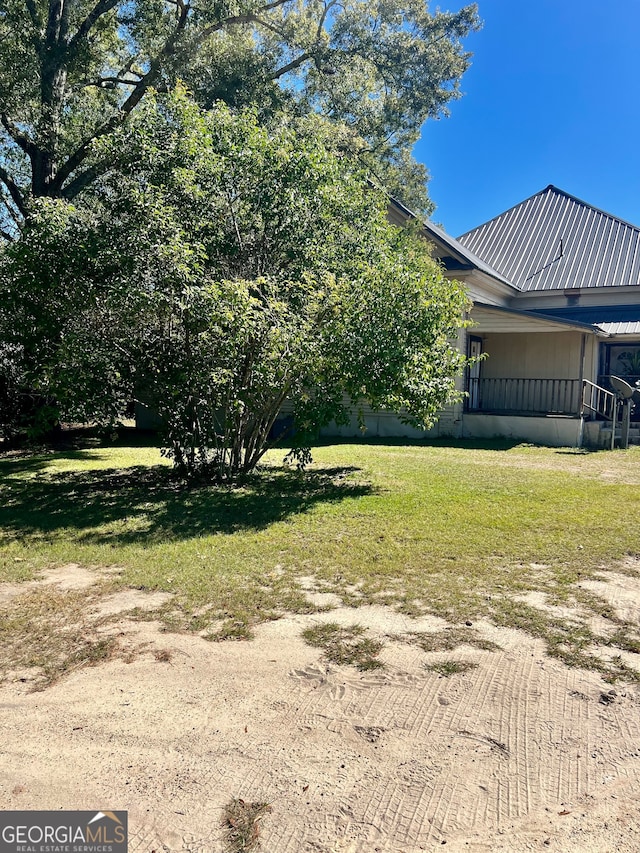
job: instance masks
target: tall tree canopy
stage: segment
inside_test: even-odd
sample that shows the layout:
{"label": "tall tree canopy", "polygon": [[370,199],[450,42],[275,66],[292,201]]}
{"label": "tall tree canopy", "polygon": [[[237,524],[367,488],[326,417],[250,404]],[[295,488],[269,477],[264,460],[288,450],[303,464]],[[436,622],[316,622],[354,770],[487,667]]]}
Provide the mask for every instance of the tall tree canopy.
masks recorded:
{"label": "tall tree canopy", "polygon": [[475,3],[455,13],[428,10],[423,0],[138,0],[4,0],[0,8],[0,227],[5,238],[14,236],[35,197],[57,197],[71,200],[108,167],[93,143],[121,127],[152,89],[163,90],[182,78],[204,107],[219,99],[234,107],[256,104],[271,112],[287,107],[294,115],[318,111],[338,124],[343,144],[358,153],[385,185],[416,208],[429,208],[424,185],[426,171],[413,161],[409,153],[424,120],[446,112],[448,102],[459,95],[459,82],[470,61],[460,42],[479,23]]}

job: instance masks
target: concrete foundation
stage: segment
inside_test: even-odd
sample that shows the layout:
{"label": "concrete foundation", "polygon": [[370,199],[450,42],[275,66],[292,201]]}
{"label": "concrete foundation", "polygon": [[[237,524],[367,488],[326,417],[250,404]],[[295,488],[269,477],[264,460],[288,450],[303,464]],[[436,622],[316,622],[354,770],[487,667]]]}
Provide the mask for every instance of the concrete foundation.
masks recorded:
{"label": "concrete foundation", "polygon": [[577,447],[580,441],[580,418],[549,416],[521,416],[465,413],[462,425],[462,438],[509,438],[547,446],[560,446]]}

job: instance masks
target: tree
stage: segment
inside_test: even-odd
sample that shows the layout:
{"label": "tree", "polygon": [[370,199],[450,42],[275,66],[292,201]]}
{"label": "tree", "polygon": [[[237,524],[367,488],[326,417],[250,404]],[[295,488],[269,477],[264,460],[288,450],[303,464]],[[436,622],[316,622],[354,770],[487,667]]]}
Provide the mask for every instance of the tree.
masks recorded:
{"label": "tree", "polygon": [[385,195],[367,186],[362,166],[334,146],[333,127],[321,118],[281,116],[265,129],[250,109],[237,115],[222,106],[202,112],[181,89],[158,103],[149,100],[133,122],[103,144],[114,167],[93,182],[77,206],[60,199],[40,199],[21,238],[4,249],[0,281],[12,332],[7,344],[21,352],[24,382],[58,407],[59,415],[111,421],[131,394],[152,407],[164,419],[167,450],[182,473],[224,479],[252,470],[270,445],[274,424],[286,398],[289,403],[300,447],[323,425],[347,420],[350,408],[363,402],[404,412],[409,421],[429,425],[444,402],[456,396],[455,379],[466,361],[452,343],[468,303],[460,285],[445,280],[420,237],[387,224]]}
{"label": "tree", "polygon": [[205,107],[219,99],[235,107],[258,104],[269,113],[287,107],[297,115],[318,112],[340,125],[343,142],[384,179],[399,186],[398,169],[407,173],[405,200],[428,208],[423,182],[427,175],[408,155],[425,119],[445,113],[449,101],[459,95],[459,81],[469,62],[460,40],[479,25],[475,3],[454,14],[439,11],[431,15],[422,0],[151,0],[5,0],[0,8],[0,231],[8,240],[15,236],[36,197],[73,199],[111,165],[96,152],[95,142],[121,128],[152,90],[172,88],[178,79],[184,80]]}

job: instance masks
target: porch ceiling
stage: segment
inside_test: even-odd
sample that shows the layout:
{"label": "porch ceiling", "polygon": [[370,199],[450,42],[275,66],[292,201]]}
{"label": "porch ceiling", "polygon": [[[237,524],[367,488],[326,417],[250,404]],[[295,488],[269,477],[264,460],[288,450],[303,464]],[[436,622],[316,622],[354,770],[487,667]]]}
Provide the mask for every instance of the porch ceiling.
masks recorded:
{"label": "porch ceiling", "polygon": [[533,312],[528,312],[480,303],[475,303],[471,312],[471,318],[475,324],[471,333],[507,333],[546,332],[579,331],[606,337],[607,335],[602,329],[587,323],[569,320],[561,320]]}

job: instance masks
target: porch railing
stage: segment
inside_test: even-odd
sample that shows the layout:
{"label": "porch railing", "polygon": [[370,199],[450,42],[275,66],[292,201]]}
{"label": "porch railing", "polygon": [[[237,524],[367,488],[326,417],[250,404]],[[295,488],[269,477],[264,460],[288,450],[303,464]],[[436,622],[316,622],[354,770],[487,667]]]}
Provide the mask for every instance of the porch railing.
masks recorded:
{"label": "porch railing", "polygon": [[582,410],[585,418],[595,419],[600,418],[606,420],[613,420],[617,412],[617,399],[615,394],[609,390],[588,380],[583,380]]}
{"label": "porch railing", "polygon": [[469,411],[519,414],[556,415],[579,416],[581,411],[582,383],[580,379],[492,378],[479,378],[476,387],[469,387]]}

